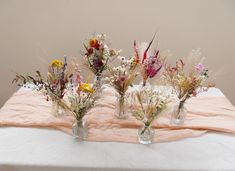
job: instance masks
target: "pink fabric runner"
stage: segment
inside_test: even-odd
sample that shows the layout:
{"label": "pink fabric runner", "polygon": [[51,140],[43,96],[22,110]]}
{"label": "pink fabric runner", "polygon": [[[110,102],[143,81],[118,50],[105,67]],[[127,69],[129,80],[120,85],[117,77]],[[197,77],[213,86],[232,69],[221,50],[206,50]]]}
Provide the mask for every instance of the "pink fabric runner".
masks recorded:
{"label": "pink fabric runner", "polygon": [[[186,104],[188,111],[184,126],[174,126],[170,125],[170,114],[164,115],[153,123],[153,128],[155,128],[155,142],[173,141],[176,140],[189,137],[193,137],[201,135],[209,131],[215,131],[235,134],[235,107],[224,97],[212,96],[214,97],[204,96],[198,96],[200,97],[190,99]],[[61,130],[67,133],[71,134],[71,129],[74,119],[72,116],[58,117],[54,117],[51,112],[51,102],[47,102],[44,96],[39,92],[23,89],[21,89],[12,96],[0,110],[0,126],[3,127],[9,126],[20,127],[29,127],[52,128]],[[114,118],[115,100],[114,91],[111,90],[105,91],[103,97],[97,103],[95,107],[91,109],[85,117],[88,125],[88,141],[111,141],[135,143],[138,142],[137,138],[138,128],[142,126],[142,123],[130,115],[129,119],[125,120],[121,120]]]}

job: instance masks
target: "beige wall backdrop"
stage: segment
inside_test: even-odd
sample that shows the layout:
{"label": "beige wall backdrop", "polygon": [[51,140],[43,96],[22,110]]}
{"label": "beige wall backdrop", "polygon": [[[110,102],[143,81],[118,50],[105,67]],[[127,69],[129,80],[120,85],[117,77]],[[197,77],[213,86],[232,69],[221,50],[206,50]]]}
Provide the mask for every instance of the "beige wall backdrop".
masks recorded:
{"label": "beige wall backdrop", "polygon": [[46,70],[46,63],[55,58],[62,58],[64,54],[75,56],[79,56],[83,41],[95,31],[107,33],[111,39],[112,47],[123,49],[123,54],[127,56],[133,54],[132,40],[149,41],[156,30],[158,30],[158,40],[160,49],[163,51],[170,49],[175,56],[169,59],[172,63],[177,57],[185,57],[191,49],[200,47],[203,54],[207,57],[206,62],[214,72],[219,71],[216,81],[217,85],[231,101],[235,105],[235,93],[234,89],[235,77],[235,1],[231,0],[159,0],[89,0],[0,0],[0,107],[9,98],[16,89],[16,85],[11,85],[11,81],[14,76],[14,71],[22,73],[32,72],[36,69],[42,70]]}

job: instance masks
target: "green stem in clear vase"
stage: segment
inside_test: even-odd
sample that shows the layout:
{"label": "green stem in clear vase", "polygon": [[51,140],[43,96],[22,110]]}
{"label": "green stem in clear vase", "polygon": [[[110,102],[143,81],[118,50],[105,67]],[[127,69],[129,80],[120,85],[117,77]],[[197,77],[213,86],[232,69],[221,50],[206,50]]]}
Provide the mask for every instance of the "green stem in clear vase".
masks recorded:
{"label": "green stem in clear vase", "polygon": [[101,96],[102,90],[102,83],[103,85],[101,73],[97,73],[95,76],[93,83],[93,87],[92,88],[94,91],[95,96],[99,98]]}
{"label": "green stem in clear vase", "polygon": [[152,129],[150,125],[152,124],[149,122],[145,122],[144,125],[144,127],[141,127],[138,132],[138,139],[141,144],[151,144],[153,141],[155,132],[154,129]]}
{"label": "green stem in clear vase", "polygon": [[72,127],[72,130],[74,138],[80,139],[81,140],[85,140],[87,138],[88,134],[88,132],[86,124],[84,120],[82,119],[78,120],[76,119]]}
{"label": "green stem in clear vase", "polygon": [[124,100],[124,95],[121,95],[119,99],[119,104],[120,112],[123,112],[124,108],[124,104],[125,98]]}
{"label": "green stem in clear vase", "polygon": [[116,113],[116,117],[120,119],[126,119],[128,117],[126,113],[126,107],[125,98],[125,94],[119,94],[117,98],[117,102]]}
{"label": "green stem in clear vase", "polygon": [[93,86],[94,91],[95,90],[99,90],[101,88],[102,84],[102,78],[101,74],[96,74],[98,75],[95,75]]}
{"label": "green stem in clear vase", "polygon": [[149,128],[149,125],[145,124],[144,123],[144,128],[141,132],[141,134],[144,134],[147,128]]}
{"label": "green stem in clear vase", "polygon": [[177,118],[180,119],[180,112],[181,110],[184,106],[186,99],[184,100],[179,102],[178,108],[177,111]]}
{"label": "green stem in clear vase", "polygon": [[153,116],[151,117],[145,122],[144,123],[144,127],[145,127],[141,133],[142,135],[146,130],[146,129],[150,127],[152,123],[155,118],[155,115],[151,115]]}
{"label": "green stem in clear vase", "polygon": [[139,142],[142,144],[151,144],[153,141],[155,133],[154,129],[151,128],[151,125],[153,121],[154,121],[156,117],[159,113],[159,111],[156,111],[156,113],[153,113],[150,118],[149,117],[147,121],[144,121],[144,127],[142,127],[139,129],[138,138]]}
{"label": "green stem in clear vase", "polygon": [[172,124],[180,125],[184,123],[184,121],[186,114],[187,110],[186,112],[185,104],[186,100],[191,96],[185,96],[185,98],[181,99],[178,105],[176,105],[173,111],[171,121]]}

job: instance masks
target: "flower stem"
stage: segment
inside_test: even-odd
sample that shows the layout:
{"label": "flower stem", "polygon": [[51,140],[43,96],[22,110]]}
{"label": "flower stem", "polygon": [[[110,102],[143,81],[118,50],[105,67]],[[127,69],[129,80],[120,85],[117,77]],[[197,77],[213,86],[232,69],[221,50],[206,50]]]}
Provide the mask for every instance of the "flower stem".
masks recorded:
{"label": "flower stem", "polygon": [[190,96],[187,95],[183,100],[180,100],[180,102],[178,106],[177,113],[177,119],[180,119],[180,112],[184,105],[186,101]]}
{"label": "flower stem", "polygon": [[146,85],[146,80],[144,78],[143,83],[143,87],[147,86]]}
{"label": "flower stem", "polygon": [[124,98],[124,94],[121,94],[119,100],[119,116],[121,116],[124,112],[124,103],[125,99]]}
{"label": "flower stem", "polygon": [[144,134],[147,129],[148,127],[149,129],[150,124],[151,123],[147,122],[144,124],[144,128],[141,132],[141,135]]}

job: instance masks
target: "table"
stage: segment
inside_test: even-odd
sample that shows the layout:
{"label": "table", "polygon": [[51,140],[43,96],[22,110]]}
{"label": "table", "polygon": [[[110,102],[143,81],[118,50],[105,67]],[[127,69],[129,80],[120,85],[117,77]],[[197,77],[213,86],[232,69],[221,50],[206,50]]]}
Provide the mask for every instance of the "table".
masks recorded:
{"label": "table", "polygon": [[[143,171],[152,170],[156,171],[168,170],[235,170],[235,137],[226,134],[208,133],[196,138],[189,138],[177,141],[171,142],[160,143],[149,145],[108,142],[76,142],[71,136],[59,131],[55,130],[31,128],[22,128],[8,127],[6,128],[0,128],[0,171],[60,171],[64,170],[69,171],[103,171],[107,170],[118,171],[120,170],[125,171],[134,170]],[[218,96],[224,96],[219,89],[213,88],[203,95],[208,94]]]}

